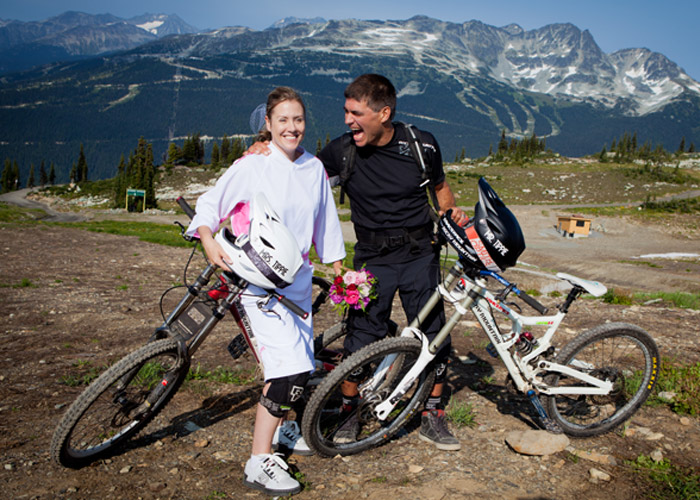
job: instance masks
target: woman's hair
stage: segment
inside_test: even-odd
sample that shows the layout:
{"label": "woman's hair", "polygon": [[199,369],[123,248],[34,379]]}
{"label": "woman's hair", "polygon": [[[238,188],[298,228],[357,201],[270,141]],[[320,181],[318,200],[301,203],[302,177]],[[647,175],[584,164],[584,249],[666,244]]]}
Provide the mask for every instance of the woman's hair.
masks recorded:
{"label": "woman's hair", "polygon": [[[266,117],[270,119],[273,109],[282,102],[290,100],[299,102],[304,113],[306,112],[302,98],[293,88],[281,86],[276,88],[268,94],[266,106]],[[267,129],[264,124],[258,133],[255,142],[263,142],[271,140],[271,134]]]}
{"label": "woman's hair", "polygon": [[368,107],[378,113],[383,107],[388,106],[391,111],[390,119],[394,118],[396,107],[396,91],[393,85],[386,77],[376,74],[364,74],[359,76],[347,86],[344,93],[345,99],[353,99],[359,102],[366,101]]}

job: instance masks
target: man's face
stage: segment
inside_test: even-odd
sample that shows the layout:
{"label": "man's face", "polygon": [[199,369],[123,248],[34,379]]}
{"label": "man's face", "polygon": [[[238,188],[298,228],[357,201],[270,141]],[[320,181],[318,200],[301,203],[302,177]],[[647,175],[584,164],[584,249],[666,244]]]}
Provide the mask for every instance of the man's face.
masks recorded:
{"label": "man's face", "polygon": [[363,147],[367,145],[380,146],[387,144],[391,139],[393,135],[393,128],[385,126],[389,123],[391,112],[390,108],[386,106],[379,111],[374,111],[368,106],[366,101],[358,101],[351,98],[346,99],[344,108],[345,114],[345,124],[349,127],[353,134],[353,138],[356,146]]}

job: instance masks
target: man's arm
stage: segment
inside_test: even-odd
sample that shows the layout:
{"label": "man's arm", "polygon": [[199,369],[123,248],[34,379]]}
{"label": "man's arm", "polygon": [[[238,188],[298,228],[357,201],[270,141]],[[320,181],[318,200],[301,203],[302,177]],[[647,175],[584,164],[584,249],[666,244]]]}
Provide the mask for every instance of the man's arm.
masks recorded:
{"label": "man's arm", "polygon": [[452,209],[452,219],[455,223],[460,224],[464,221],[465,222],[467,218],[462,209],[456,206],[455,198],[449,186],[445,180],[435,186],[435,190],[438,202],[440,206],[440,215],[443,215],[447,210]]}

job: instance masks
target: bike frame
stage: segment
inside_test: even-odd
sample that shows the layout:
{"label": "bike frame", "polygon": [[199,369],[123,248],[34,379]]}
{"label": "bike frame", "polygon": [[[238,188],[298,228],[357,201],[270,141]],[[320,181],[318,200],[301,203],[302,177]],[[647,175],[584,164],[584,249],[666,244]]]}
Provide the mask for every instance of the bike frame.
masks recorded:
{"label": "bike frame", "polygon": [[[604,395],[610,393],[613,383],[593,377],[584,372],[587,366],[580,366],[581,370],[544,359],[537,359],[552,348],[553,336],[566,315],[568,307],[562,307],[556,314],[547,316],[525,316],[513,310],[504,303],[505,297],[499,299],[486,289],[486,282],[481,278],[472,279],[465,273],[463,265],[458,261],[450,270],[443,283],[438,286],[417,316],[402,332],[400,336],[416,338],[421,341],[421,352],[416,362],[393,391],[375,410],[378,418],[384,420],[391,412],[396,404],[434,358],[439,347],[467,312],[472,312],[503,361],[518,390],[524,393],[534,389],[544,394]],[[455,311],[432,341],[420,330],[420,325],[441,300],[452,305]],[[518,341],[525,326],[548,327],[543,336],[535,339],[536,343],[532,351],[523,356],[516,350],[510,350]],[[396,358],[394,354],[384,359],[370,379],[361,386],[361,394],[379,387],[384,376]],[[559,373],[587,384],[579,386],[551,387],[545,380],[544,374]],[[511,329],[505,336],[501,332],[492,313],[492,307],[503,314],[511,323]],[[485,275],[493,276],[509,290],[516,287],[500,276],[487,271]],[[567,304],[572,303],[581,292],[574,288],[567,299]]]}

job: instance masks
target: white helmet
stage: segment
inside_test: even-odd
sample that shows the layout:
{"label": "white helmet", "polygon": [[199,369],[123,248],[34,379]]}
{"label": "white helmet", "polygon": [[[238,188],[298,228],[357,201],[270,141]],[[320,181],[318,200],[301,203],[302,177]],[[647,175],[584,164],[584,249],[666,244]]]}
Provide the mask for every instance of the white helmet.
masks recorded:
{"label": "white helmet", "polygon": [[283,288],[291,284],[303,263],[302,256],[297,243],[291,232],[280,220],[262,193],[257,193],[250,204],[250,224],[248,233],[236,237],[226,228],[219,231],[215,238],[230,258],[232,271],[243,279],[264,289]]}

